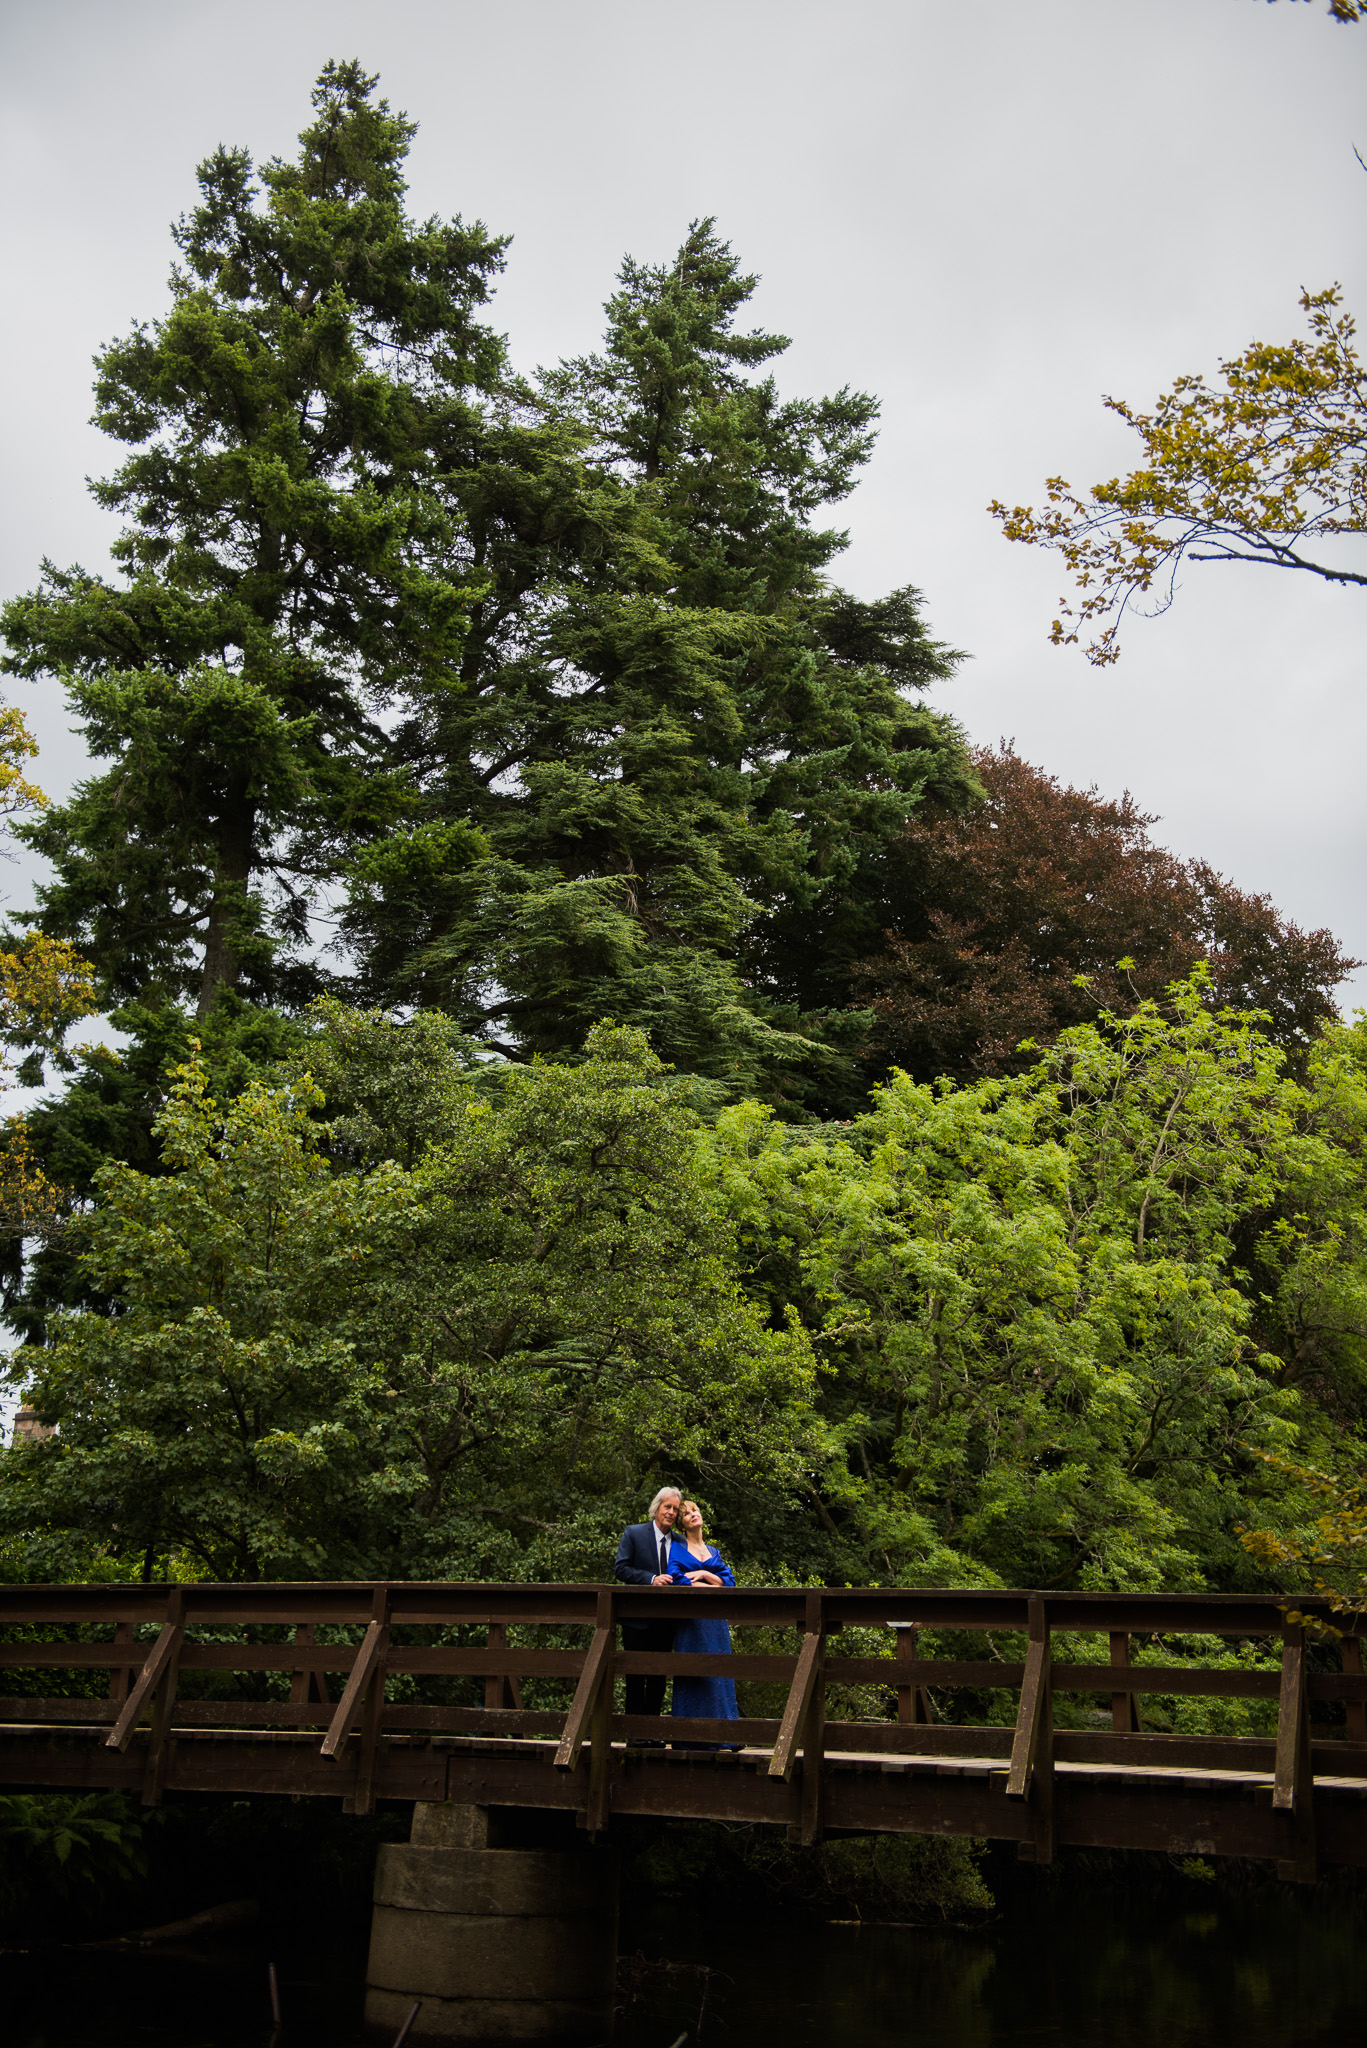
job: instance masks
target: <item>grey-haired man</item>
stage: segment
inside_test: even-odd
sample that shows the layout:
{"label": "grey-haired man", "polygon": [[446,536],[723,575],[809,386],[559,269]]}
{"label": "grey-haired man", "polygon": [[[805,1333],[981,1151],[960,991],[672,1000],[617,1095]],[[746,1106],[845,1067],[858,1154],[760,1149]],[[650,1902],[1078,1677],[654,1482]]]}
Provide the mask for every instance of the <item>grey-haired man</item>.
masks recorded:
{"label": "grey-haired man", "polygon": [[[669,1585],[669,1549],[672,1532],[683,1500],[679,1488],[661,1487],[650,1504],[648,1521],[628,1527],[621,1538],[614,1565],[614,1577],[623,1584],[663,1588]],[[623,1648],[638,1651],[669,1651],[674,1647],[674,1621],[631,1621],[621,1623]],[[667,1680],[662,1676],[628,1675],[625,1681],[625,1710],[627,1714],[661,1715]]]}

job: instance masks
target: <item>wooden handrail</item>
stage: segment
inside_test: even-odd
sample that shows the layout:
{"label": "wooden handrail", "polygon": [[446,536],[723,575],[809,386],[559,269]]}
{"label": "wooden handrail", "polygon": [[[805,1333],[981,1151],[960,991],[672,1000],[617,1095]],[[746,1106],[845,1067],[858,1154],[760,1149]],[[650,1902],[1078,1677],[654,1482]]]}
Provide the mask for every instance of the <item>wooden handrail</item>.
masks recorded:
{"label": "wooden handrail", "polygon": [[[1367,1741],[1367,1681],[1356,1636],[1342,1640],[1342,1671],[1310,1670],[1304,1640],[1286,1625],[1287,1596],[978,1594],[897,1589],[724,1589],[708,1611],[798,1629],[798,1653],[750,1652],[742,1641],[733,1655],[615,1650],[612,1622],[659,1613],[667,1596],[637,1588],[372,1584],[347,1586],[0,1587],[0,1623],[75,1636],[98,1629],[102,1641],[0,1641],[0,1670],[79,1668],[110,1671],[112,1696],[100,1703],[63,1695],[0,1702],[0,1720],[97,1725],[105,1745],[122,1753],[151,1711],[144,1796],[156,1799],[173,1728],[322,1727],[321,1754],[335,1761],[357,1729],[355,1793],[364,1808],[381,1734],[405,1729],[556,1736],[559,1768],[572,1770],[591,1744],[595,1814],[605,1814],[604,1762],[611,1739],[642,1735],[611,1710],[611,1675],[719,1676],[785,1686],[782,1715],[746,1717],[747,1740],[773,1744],[766,1774],[790,1783],[802,1757],[808,1791],[819,1774],[827,1696],[830,1686],[876,1687],[897,1719],[832,1724],[831,1744],[888,1755],[999,1755],[999,1741],[1010,1745],[1006,1796],[1033,1805],[1036,1779],[1080,1743],[1087,1757],[1129,1758],[1170,1756],[1175,1767],[1214,1753],[1211,1737],[1145,1735],[1137,1716],[1140,1694],[1279,1700],[1272,1796],[1276,1813],[1305,1821],[1314,1773],[1309,1720],[1311,1702],[1335,1703],[1345,1715],[1338,1768],[1356,1776]],[[1250,1634],[1285,1646],[1280,1671],[1132,1661],[1133,1643],[1179,1626],[1194,1633]],[[1019,1692],[1015,1731],[928,1722],[929,1697],[958,1687]],[[987,1623],[1028,1641],[1024,1660],[924,1656],[922,1629]],[[177,1700],[186,1676],[204,1672],[289,1674],[289,1702]],[[385,1704],[384,1673],[479,1680],[471,1705]],[[1094,1693],[1111,1701],[1113,1729],[1051,1736],[1054,1692]],[[829,1656],[825,1640],[842,1628],[886,1620],[898,1630],[892,1656]],[[507,1640],[511,1623],[592,1630],[587,1649]],[[574,1682],[573,1705],[525,1710],[519,1681],[535,1678]],[[1082,1633],[1109,1643],[1110,1663],[1056,1660],[1054,1637]],[[482,1642],[421,1641],[422,1630],[481,1627]],[[252,1643],[222,1640],[222,1630],[250,1625],[279,1639]],[[1267,1737],[1229,1737],[1260,1770]],[[360,1621],[360,1645],[318,1639]],[[339,1676],[342,1699],[329,1709],[325,1673]],[[150,1620],[161,1624],[150,1648],[134,1641]],[[1288,1853],[1303,1865],[1308,1855],[1302,1828]],[[1226,1768],[1240,1768],[1236,1751],[1222,1750]]]}

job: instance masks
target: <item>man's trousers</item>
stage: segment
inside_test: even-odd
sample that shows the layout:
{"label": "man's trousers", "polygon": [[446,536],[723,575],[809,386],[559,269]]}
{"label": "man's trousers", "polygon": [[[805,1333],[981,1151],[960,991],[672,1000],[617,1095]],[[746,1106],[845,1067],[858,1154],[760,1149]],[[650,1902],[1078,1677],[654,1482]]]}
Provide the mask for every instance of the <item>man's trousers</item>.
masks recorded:
{"label": "man's trousers", "polygon": [[[658,1716],[662,1713],[667,1681],[663,1675],[628,1674],[625,1679],[625,1710],[627,1714]],[[632,1622],[622,1622],[623,1649],[631,1651],[666,1652],[673,1650],[676,1624],[668,1622]]]}

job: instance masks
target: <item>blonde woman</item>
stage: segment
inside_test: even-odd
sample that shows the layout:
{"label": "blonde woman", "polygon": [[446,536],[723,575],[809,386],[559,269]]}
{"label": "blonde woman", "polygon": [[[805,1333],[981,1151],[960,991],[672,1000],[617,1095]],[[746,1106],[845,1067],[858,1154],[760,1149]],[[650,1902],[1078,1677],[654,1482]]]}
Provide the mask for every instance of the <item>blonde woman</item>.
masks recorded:
{"label": "blonde woman", "polygon": [[[718,1550],[706,1540],[702,1513],[695,1500],[683,1500],[669,1554],[671,1580],[674,1585],[692,1590],[705,1600],[709,1590],[735,1587],[734,1575]],[[734,1681],[720,1676],[674,1677],[672,1714],[679,1717],[718,1720],[739,1718]],[[674,1647],[677,1652],[731,1654],[730,1627],[725,1617],[687,1611],[675,1629]],[[742,1746],[674,1741],[673,1747],[714,1748]]]}

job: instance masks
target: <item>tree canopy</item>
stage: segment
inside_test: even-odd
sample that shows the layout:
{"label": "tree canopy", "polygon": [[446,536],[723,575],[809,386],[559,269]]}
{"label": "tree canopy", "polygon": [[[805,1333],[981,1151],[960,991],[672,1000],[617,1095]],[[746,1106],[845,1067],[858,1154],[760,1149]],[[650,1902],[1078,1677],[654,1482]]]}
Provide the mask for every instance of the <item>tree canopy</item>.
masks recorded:
{"label": "tree canopy", "polygon": [[[1299,1081],[1250,1018],[1213,1010],[1201,975],[1127,1015],[1069,1029],[1027,1074],[960,1087],[895,1078],[845,1127],[785,1126],[754,1101],[707,1119],[635,1032],[600,1026],[580,1063],[494,1067],[446,1021],[320,1011],[291,1075],[216,1103],[197,1060],[179,1069],[160,1123],[162,1171],[102,1168],[97,1206],[75,1227],[92,1306],[50,1316],[44,1342],[17,1355],[29,1402],[58,1432],[0,1457],[0,1524],[34,1571],[63,1572],[110,1538],[137,1556],[173,1554],[212,1575],[598,1576],[620,1525],[665,1477],[701,1489],[730,1544],[759,1567],[833,1579],[1132,1587],[1254,1584],[1241,1530],[1272,1527],[1289,1540],[1313,1504],[1300,1470],[1357,1456],[1367,1395],[1366,1066],[1361,1028],[1328,1033]],[[311,1065],[326,1073],[332,1114],[323,1120]]]}
{"label": "tree canopy", "polygon": [[875,402],[848,389],[823,400],[780,401],[773,380],[750,374],[787,347],[786,338],[737,326],[755,286],[709,220],[696,223],[671,264],[624,264],[602,352],[546,372],[513,419],[488,422],[447,476],[485,592],[473,609],[458,691],[412,692],[395,750],[424,796],[421,822],[364,858],[345,920],[367,994],[442,1006],[509,1057],[564,1052],[603,1014],[648,1029],[660,1053],[730,1092],[839,1101],[850,1089],[849,925],[858,926],[873,864],[923,801],[966,802],[974,793],[958,728],[916,701],[956,660],[927,633],[914,590],[862,604],[827,580],[846,536],[812,519],[848,493],[871,447]]}
{"label": "tree canopy", "polygon": [[593,1574],[648,1472],[690,1463],[744,1488],[765,1477],[779,1486],[801,1455],[811,1378],[810,1352],[800,1328],[772,1330],[740,1292],[727,1255],[734,1229],[705,1170],[697,1122],[639,1033],[599,1028],[579,1065],[503,1069],[493,1090],[478,1090],[460,1041],[419,1024],[417,1041],[380,1015],[328,1034],[327,1056],[349,1115],[320,1126],[321,1095],[308,1074],[215,1103],[199,1061],[180,1067],[159,1125],[164,1171],[151,1175],[114,1162],[96,1176],[100,1201],[80,1231],[84,1266],[106,1312],[57,1312],[42,1347],[18,1355],[33,1406],[59,1433],[4,1457],[0,1519],[57,1574],[112,1530],[125,1551],[181,1554],[212,1576],[505,1576]]}
{"label": "tree canopy", "polygon": [[1038,1045],[1103,1010],[1129,1012],[1205,960],[1214,1004],[1265,1012],[1268,1034],[1298,1059],[1324,1027],[1338,1019],[1332,992],[1355,966],[1326,929],[1307,933],[1281,918],[1267,898],[1242,892],[1203,861],[1180,861],[1149,836],[1153,823],[1128,793],[1113,802],[1061,784],[1004,746],[972,755],[986,801],[956,814],[929,807],[909,823],[887,857],[884,944],[856,968],[856,992],[877,1013],[871,1054],[923,1081],[945,1074],[967,1079],[1022,1070],[1034,1062]]}
{"label": "tree canopy", "polygon": [[[328,65],[291,162],[217,150],[177,236],[169,313],[101,352],[96,415],[124,456],[95,495],[126,518],[110,577],[54,567],[4,611],[8,672],[66,691],[97,766],[66,803],[45,804],[22,718],[0,708],[0,811],[53,870],[0,948],[0,1033],[28,1083],[55,1067],[55,1090],[0,1131],[0,1207],[14,1383],[54,1434],[0,1449],[0,1532],[15,1570],[266,1576],[601,1577],[620,1529],[663,1479],[689,1485],[743,1568],[799,1580],[1236,1587],[1309,1560],[1327,1473],[1357,1468],[1367,1413],[1367,1031],[1338,1022],[1332,991],[1355,962],[1207,866],[1166,853],[1136,801],[1067,788],[1005,747],[976,751],[926,694],[957,670],[911,581],[872,598],[842,588],[838,516],[872,451],[878,406],[869,394],[784,395],[775,376],[788,339],[749,322],[757,283],[708,217],[662,262],[625,259],[597,351],[523,375],[485,313],[506,245],[482,226],[410,216],[404,168],[414,128],[355,63]],[[1187,378],[1138,427],[1150,466],[1041,515],[996,509],[1014,536],[1062,548],[1108,660],[1124,605],[1203,552],[1340,574],[1306,544],[1362,530],[1361,372],[1334,292],[1307,301],[1313,341],[1245,352],[1217,390]],[[69,1027],[101,1007],[122,1041],[65,1046]]]}
{"label": "tree canopy", "polygon": [[828,1463],[809,1468],[813,1555],[824,1575],[903,1582],[1152,1587],[1250,1584],[1238,1530],[1252,1518],[1295,1519],[1306,1498],[1294,1475],[1259,1456],[1361,1442],[1367,1326],[1361,1283],[1363,1167],[1367,1112],[1361,1031],[1335,1033],[1317,1052],[1309,1087],[1294,1082],[1251,1020],[1210,1010],[1201,977],[1134,1013],[1068,1029],[1028,1074],[959,1088],[894,1076],[862,1119],[823,1134],[779,1130],[757,1105],[726,1111],[715,1132],[719,1168],[742,1229],[751,1289],[776,1312],[795,1310],[813,1337]]}
{"label": "tree canopy", "polygon": [[177,228],[170,314],[101,353],[96,421],[131,452],[94,495],[129,521],[113,552],[122,583],[47,564],[40,587],[3,610],[10,673],[63,679],[91,755],[110,764],[23,832],[56,869],[33,916],[97,963],[109,999],[144,1006],[195,996],[202,1025],[224,989],[296,1011],[326,984],[377,1001],[440,1007],[506,1058],[573,1051],[601,1016],[649,1030],[661,1053],[733,1095],[829,1105],[858,1096],[848,974],[881,853],[923,801],[966,802],[975,793],[958,727],[920,701],[958,658],[930,636],[914,589],[860,602],[830,580],[846,537],[819,517],[848,494],[872,448],[876,401],[846,388],[825,399],[782,399],[765,367],[788,342],[739,325],[755,286],[709,220],[695,223],[672,263],[625,262],[601,353],[522,377],[482,317],[505,247],[480,225],[409,217],[404,166],[414,129],[356,64],[327,66],[296,159],[254,169],[244,151],[221,148],[200,168],[201,203]]}

